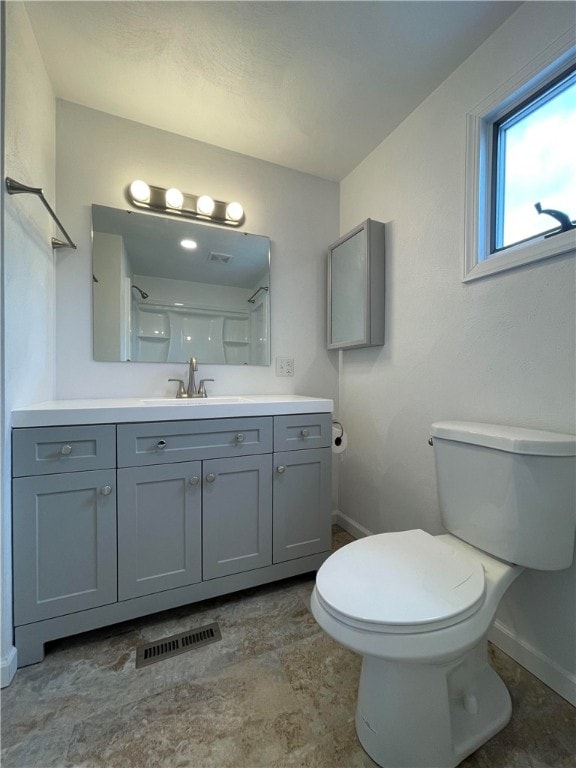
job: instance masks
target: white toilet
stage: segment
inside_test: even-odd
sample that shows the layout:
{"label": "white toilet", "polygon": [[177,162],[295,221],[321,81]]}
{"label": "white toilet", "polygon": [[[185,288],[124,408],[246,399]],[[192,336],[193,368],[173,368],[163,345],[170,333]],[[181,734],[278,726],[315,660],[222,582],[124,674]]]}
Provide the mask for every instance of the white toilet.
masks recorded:
{"label": "white toilet", "polygon": [[506,725],[511,715],[511,700],[505,685],[487,661],[487,634],[503,594],[524,569],[561,570],[572,564],[576,523],[576,436],[480,423],[440,422],[431,425],[442,522],[450,534],[433,536],[419,530],[373,535],[354,542],[333,553],[319,569],[311,601],[312,611],[320,626],[335,640],[363,656],[356,716],[356,728],[361,744],[374,761],[385,768],[453,768]]}

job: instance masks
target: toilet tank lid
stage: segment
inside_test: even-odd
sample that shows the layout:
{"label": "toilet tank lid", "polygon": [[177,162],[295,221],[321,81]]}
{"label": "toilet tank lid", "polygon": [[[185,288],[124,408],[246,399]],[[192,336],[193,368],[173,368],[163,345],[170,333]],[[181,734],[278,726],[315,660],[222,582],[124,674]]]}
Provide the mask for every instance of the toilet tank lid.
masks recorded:
{"label": "toilet tank lid", "polygon": [[514,453],[547,456],[576,456],[576,435],[509,426],[483,423],[452,421],[442,421],[431,424],[431,433],[432,437],[477,445]]}

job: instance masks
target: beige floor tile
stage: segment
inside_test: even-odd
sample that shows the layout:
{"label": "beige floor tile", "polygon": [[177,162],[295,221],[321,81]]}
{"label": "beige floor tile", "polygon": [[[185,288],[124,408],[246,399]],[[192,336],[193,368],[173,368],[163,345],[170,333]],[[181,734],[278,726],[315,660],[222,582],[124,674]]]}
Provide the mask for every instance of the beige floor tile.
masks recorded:
{"label": "beige floor tile", "polygon": [[[19,670],[11,686],[2,691],[2,768],[373,768],[376,764],[365,754],[356,737],[354,726],[356,696],[361,659],[322,633],[309,611],[309,597],[315,579],[309,575],[189,606],[50,644],[44,663]],[[491,660],[511,691],[514,710],[510,724],[462,763],[462,768],[576,768],[576,710],[499,650],[491,649]],[[136,671],[135,645],[193,629],[217,620],[223,640]],[[333,533],[334,547],[343,546],[353,538],[336,526]]]}

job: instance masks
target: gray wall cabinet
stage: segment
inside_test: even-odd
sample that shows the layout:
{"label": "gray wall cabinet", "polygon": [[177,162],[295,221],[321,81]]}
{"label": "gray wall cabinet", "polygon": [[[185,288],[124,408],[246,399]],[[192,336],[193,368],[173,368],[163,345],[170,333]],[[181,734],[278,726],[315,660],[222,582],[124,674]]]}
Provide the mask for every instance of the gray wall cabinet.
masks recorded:
{"label": "gray wall cabinet", "polygon": [[330,246],[328,256],[327,349],[348,349],[384,345],[385,293],[385,228],[383,223],[368,219]]}
{"label": "gray wall cabinet", "polygon": [[331,535],[331,417],[330,413],[240,418],[231,418],[59,427],[19,428],[13,430],[14,586],[15,643],[20,667],[42,660],[46,641],[318,569],[330,553]]}

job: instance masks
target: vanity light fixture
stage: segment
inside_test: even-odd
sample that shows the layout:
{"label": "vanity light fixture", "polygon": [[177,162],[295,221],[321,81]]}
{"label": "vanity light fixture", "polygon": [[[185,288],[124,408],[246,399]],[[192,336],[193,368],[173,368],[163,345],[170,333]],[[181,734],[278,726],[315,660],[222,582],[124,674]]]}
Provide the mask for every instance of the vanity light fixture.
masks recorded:
{"label": "vanity light fixture", "polygon": [[242,205],[237,202],[226,202],[215,200],[207,195],[196,196],[182,191],[174,187],[167,189],[150,185],[142,180],[135,180],[128,187],[126,191],[128,201],[136,207],[183,217],[197,219],[236,227],[241,225],[245,219],[244,211]]}
{"label": "vanity light fixture", "polygon": [[179,189],[175,188],[171,188],[166,191],[165,198],[166,206],[170,208],[177,209],[181,209],[183,205],[184,201],[184,195]]}
{"label": "vanity light fixture", "polygon": [[209,216],[213,214],[215,206],[215,202],[209,195],[203,195],[198,198],[197,203],[197,209],[199,213]]}
{"label": "vanity light fixture", "polygon": [[229,219],[233,221],[239,221],[243,218],[244,214],[243,208],[240,203],[236,202],[232,202],[227,205],[226,214]]}
{"label": "vanity light fixture", "polygon": [[150,195],[151,191],[149,186],[143,180],[136,180],[131,183],[129,190],[129,194],[133,200],[139,203],[150,203]]}

